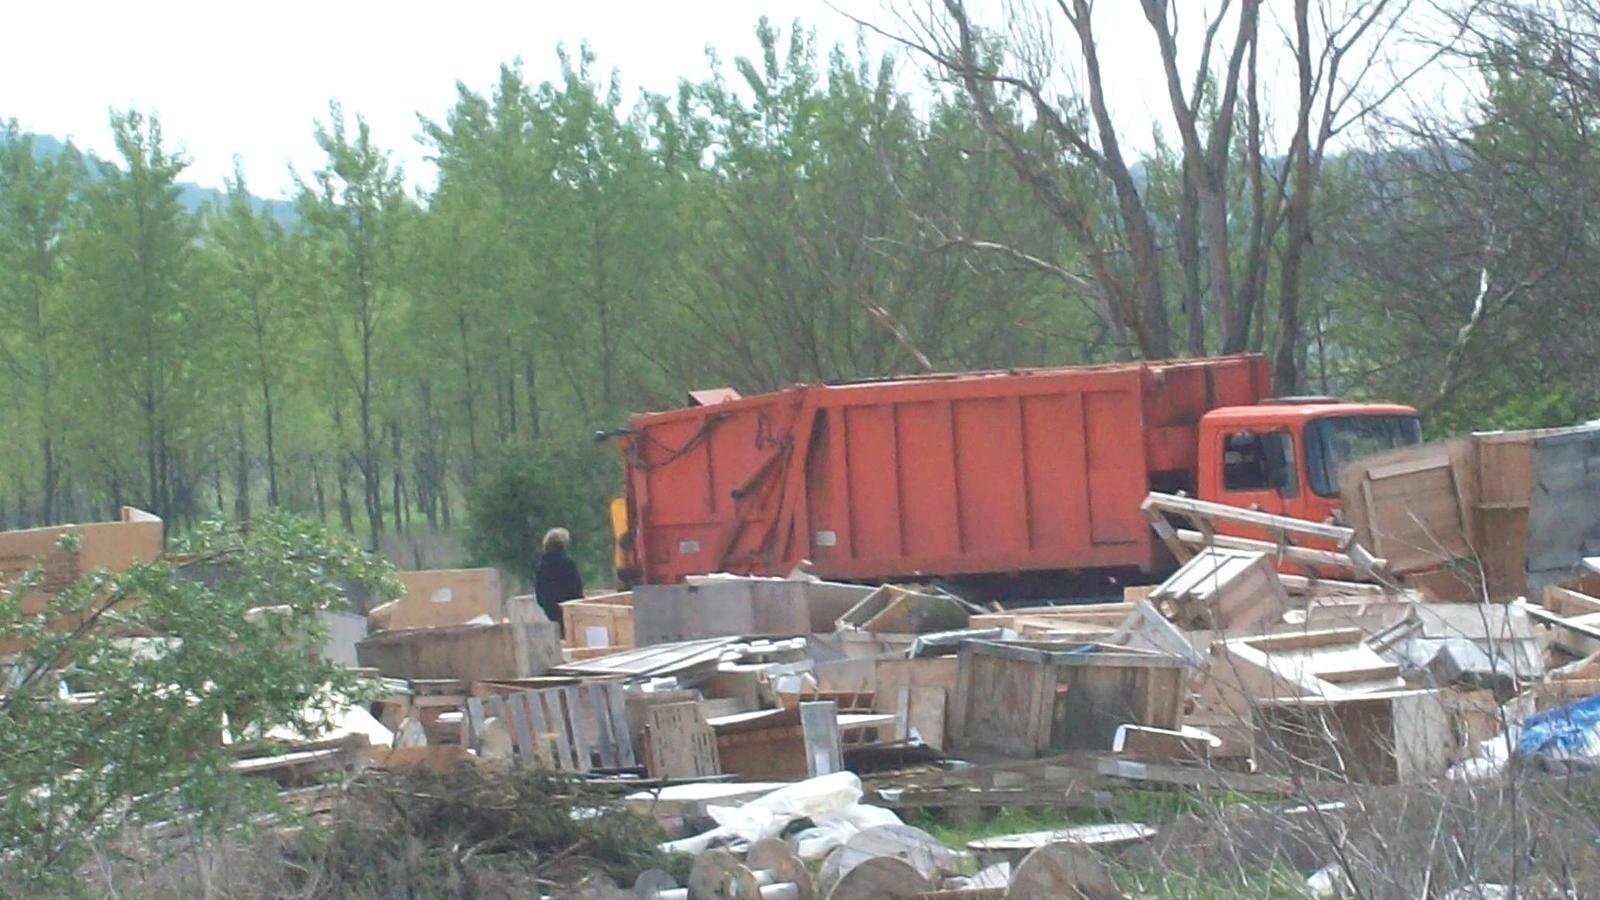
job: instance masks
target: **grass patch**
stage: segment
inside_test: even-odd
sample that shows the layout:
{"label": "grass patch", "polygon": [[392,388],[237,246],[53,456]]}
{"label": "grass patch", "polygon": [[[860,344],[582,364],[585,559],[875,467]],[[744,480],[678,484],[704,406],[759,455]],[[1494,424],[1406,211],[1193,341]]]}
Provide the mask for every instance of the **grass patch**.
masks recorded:
{"label": "grass patch", "polygon": [[1159,867],[1121,869],[1115,873],[1116,884],[1124,892],[1133,894],[1145,900],[1233,900],[1237,898],[1301,898],[1305,896],[1305,877],[1287,865],[1278,865],[1267,868],[1223,873],[1201,865],[1197,860],[1190,859]]}
{"label": "grass patch", "polygon": [[1114,793],[1108,806],[1098,809],[1072,809],[1008,807],[991,814],[948,815],[929,811],[922,811],[904,816],[907,823],[920,828],[953,849],[961,850],[972,840],[1018,833],[1067,829],[1075,826],[1118,822],[1157,825],[1185,815],[1201,813],[1232,804],[1260,802],[1258,798],[1242,794],[1217,794],[1202,796],[1186,791],[1132,789]]}
{"label": "grass patch", "polygon": [[1006,808],[988,817],[972,819],[963,819],[929,813],[922,813],[904,818],[908,824],[923,829],[946,846],[958,851],[963,850],[970,841],[1016,833],[1063,829],[1078,825],[1108,822],[1107,817],[1095,811],[1079,810],[1039,810],[1023,808]]}

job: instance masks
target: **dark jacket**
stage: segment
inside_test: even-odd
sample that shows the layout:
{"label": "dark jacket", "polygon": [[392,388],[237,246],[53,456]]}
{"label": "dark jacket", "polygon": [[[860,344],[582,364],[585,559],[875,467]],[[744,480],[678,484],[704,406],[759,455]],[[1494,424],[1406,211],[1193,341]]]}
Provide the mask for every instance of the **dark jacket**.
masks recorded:
{"label": "dark jacket", "polygon": [[550,620],[560,626],[563,620],[560,605],[563,601],[582,598],[583,586],[577,566],[564,550],[558,549],[543,553],[538,564],[535,588],[537,602]]}

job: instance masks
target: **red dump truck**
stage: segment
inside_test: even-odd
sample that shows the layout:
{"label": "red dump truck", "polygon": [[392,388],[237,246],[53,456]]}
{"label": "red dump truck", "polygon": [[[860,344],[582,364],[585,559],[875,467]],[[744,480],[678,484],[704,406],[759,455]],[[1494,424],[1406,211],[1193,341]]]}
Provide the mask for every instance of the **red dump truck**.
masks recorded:
{"label": "red dump truck", "polygon": [[673,411],[634,415],[618,437],[625,465],[625,509],[617,513],[619,561],[639,583],[669,583],[710,572],[783,575],[806,559],[814,575],[837,580],[944,579],[983,594],[1057,593],[1075,582],[1106,583],[1161,576],[1173,564],[1139,509],[1147,491],[1184,491],[1207,500],[1320,521],[1336,515],[1338,465],[1355,455],[1421,441],[1416,410],[1393,404],[1343,403],[1324,398],[1268,399],[1269,374],[1264,357],[1241,355],[1206,359],[952,374],[799,386],[748,398],[726,390],[698,394],[701,404]]}

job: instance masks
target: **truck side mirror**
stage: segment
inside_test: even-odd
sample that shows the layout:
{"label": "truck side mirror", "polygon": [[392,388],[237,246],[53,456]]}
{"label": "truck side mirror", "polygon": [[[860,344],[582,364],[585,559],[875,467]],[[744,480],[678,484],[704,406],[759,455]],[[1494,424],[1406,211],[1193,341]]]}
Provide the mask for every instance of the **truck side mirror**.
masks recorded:
{"label": "truck side mirror", "polygon": [[1292,436],[1286,432],[1273,432],[1262,436],[1262,448],[1268,484],[1282,497],[1298,496],[1298,473],[1296,472]]}

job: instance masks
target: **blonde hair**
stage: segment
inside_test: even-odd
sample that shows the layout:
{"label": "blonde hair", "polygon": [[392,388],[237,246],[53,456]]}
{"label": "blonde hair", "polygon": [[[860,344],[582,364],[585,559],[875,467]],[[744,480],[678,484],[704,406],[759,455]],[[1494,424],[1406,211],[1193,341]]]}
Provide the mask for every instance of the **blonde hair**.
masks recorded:
{"label": "blonde hair", "polygon": [[547,531],[543,539],[543,548],[545,552],[551,552],[560,549],[564,549],[570,544],[570,534],[566,528],[556,527]]}

